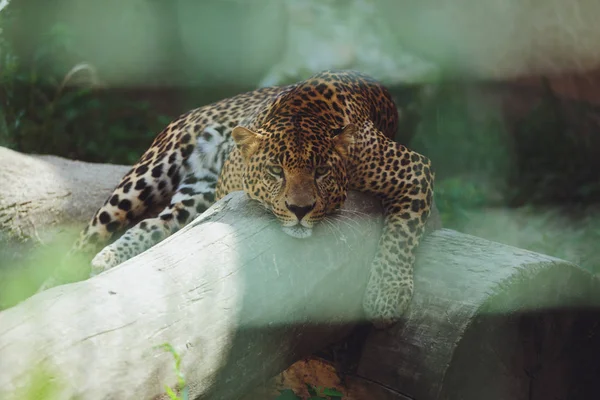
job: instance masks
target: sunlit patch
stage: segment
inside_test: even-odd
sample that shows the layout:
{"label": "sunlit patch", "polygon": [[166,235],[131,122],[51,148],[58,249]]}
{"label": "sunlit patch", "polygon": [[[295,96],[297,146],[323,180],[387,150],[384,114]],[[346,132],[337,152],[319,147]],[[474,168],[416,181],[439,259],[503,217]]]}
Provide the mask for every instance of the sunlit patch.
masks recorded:
{"label": "sunlit patch", "polygon": [[301,225],[297,225],[293,226],[283,226],[282,229],[286,234],[295,238],[302,239],[310,237],[312,234],[312,230],[311,228],[307,228]]}

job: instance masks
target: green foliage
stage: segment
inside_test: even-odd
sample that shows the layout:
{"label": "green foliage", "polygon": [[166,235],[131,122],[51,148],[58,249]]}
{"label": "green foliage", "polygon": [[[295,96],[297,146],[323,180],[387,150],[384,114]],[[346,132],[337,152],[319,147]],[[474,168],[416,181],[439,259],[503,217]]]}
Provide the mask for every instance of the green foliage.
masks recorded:
{"label": "green foliage", "polygon": [[88,264],[76,259],[65,260],[65,255],[77,236],[77,230],[64,227],[62,229],[43,232],[37,239],[43,243],[32,240],[25,241],[17,239],[11,239],[0,233],[0,310],[5,309],[14,305],[34,294],[41,284],[54,270],[58,266],[67,273],[66,278],[72,280],[81,279],[82,270],[81,265],[87,266]]}
{"label": "green foliage", "polygon": [[289,389],[283,389],[285,390],[280,390],[280,395],[274,400],[301,400],[301,398],[294,393],[293,390]]}
{"label": "green foliage", "polygon": [[343,394],[334,388],[329,388],[315,387],[307,384],[309,392],[313,397],[309,400],[321,399],[325,398],[326,399],[342,399]]}
{"label": "green foliage", "polygon": [[[492,186],[502,193],[503,203],[512,205],[539,204],[593,204],[600,198],[600,184],[596,172],[600,167],[600,158],[595,155],[600,145],[600,139],[595,133],[597,129],[597,107],[584,103],[562,102],[549,90],[539,98],[531,109],[525,109],[506,126],[504,111],[498,100],[489,100],[484,91],[469,90],[472,85],[460,83],[443,83],[437,86],[436,94],[422,109],[422,122],[414,139],[410,145],[416,150],[428,155],[432,160],[438,182],[447,178],[483,183],[486,191]],[[497,202],[498,198],[487,193],[488,198]],[[519,96],[515,88],[512,96]]]}
{"label": "green foliage", "polygon": [[422,107],[421,123],[414,138],[410,144],[413,149],[427,155],[432,161],[438,179],[475,174],[492,179],[502,178],[508,175],[511,164],[510,144],[501,114],[497,107],[473,100],[463,84],[446,83],[438,85],[435,95]]}
{"label": "green foliage", "polygon": [[[189,395],[188,390],[183,372],[181,370],[181,358],[180,356],[173,347],[173,346],[168,343],[164,343],[164,344],[154,347],[169,352],[173,355],[175,362],[174,368],[177,376],[177,387],[175,391],[172,388],[165,384],[164,387],[167,394],[171,400],[189,400]],[[177,392],[182,393],[178,396]]]}
{"label": "green foliage", "polygon": [[[84,63],[77,64],[76,40],[68,26],[56,22],[44,36],[28,62],[21,60],[11,42],[0,31],[0,132],[0,145],[28,153],[44,153],[84,160],[129,164],[133,163],[156,135],[172,119],[155,113],[147,102],[129,100],[122,94],[102,89],[94,67]],[[11,5],[0,14],[0,24],[7,27],[18,22]],[[74,66],[65,66],[66,60],[73,60]]]}
{"label": "green foliage", "polygon": [[482,187],[475,182],[458,178],[449,178],[449,179],[438,181],[435,190],[435,201],[444,226],[451,226],[455,229],[461,230],[460,224],[467,219],[468,211],[485,207],[488,201],[487,196]]}
{"label": "green foliage", "polygon": [[516,125],[514,134],[516,159],[511,182],[519,188],[519,193],[515,196],[517,204],[522,204],[528,201],[545,204],[552,203],[592,203],[600,200],[600,182],[597,178],[597,172],[600,167],[600,159],[597,155],[600,139],[597,134],[597,108],[584,102],[569,104],[563,103],[548,89],[546,94],[538,104]]}
{"label": "green foliage", "polygon": [[8,400],[60,400],[61,398],[60,392],[61,382],[51,371],[51,369],[43,364],[40,364],[31,370],[29,377],[29,383],[27,386],[13,394]]}
{"label": "green foliage", "polygon": [[[343,394],[334,388],[316,387],[306,383],[307,390],[310,396],[307,400],[317,400],[326,399],[330,400],[341,399],[343,398]],[[285,389],[280,391],[280,395],[274,400],[301,400],[301,398],[297,395],[290,389]]]}

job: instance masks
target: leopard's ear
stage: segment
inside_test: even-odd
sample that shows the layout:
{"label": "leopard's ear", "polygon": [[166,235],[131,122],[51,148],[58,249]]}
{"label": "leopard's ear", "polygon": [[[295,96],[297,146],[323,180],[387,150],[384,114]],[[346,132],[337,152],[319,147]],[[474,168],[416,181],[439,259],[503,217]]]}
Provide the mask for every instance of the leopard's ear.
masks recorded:
{"label": "leopard's ear", "polygon": [[233,139],[241,153],[245,161],[248,161],[251,156],[257,149],[264,135],[259,134],[241,126],[236,126],[232,131],[232,135]]}
{"label": "leopard's ear", "polygon": [[349,124],[340,129],[341,132],[333,138],[336,151],[344,157],[348,156],[348,150],[350,146],[354,143],[357,135],[357,130],[355,124]]}

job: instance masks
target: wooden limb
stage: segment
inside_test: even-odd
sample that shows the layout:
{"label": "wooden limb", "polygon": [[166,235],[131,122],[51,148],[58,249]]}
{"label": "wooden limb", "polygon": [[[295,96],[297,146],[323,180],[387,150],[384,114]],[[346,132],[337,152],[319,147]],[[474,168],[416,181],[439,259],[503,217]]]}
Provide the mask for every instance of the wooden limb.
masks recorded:
{"label": "wooden limb", "polygon": [[55,269],[58,262],[97,209],[107,198],[122,176],[129,170],[128,166],[80,162],[53,156],[28,155],[0,147],[0,310],[15,304],[36,291],[42,283]]}
{"label": "wooden limb", "polygon": [[67,224],[75,224],[80,225],[88,220],[105,200],[109,194],[129,168],[125,166],[79,162],[53,156],[43,156],[27,155],[0,147],[0,221],[0,234],[9,239],[33,239],[37,241],[43,241],[44,234],[50,229]]}
{"label": "wooden limb", "polygon": [[[155,347],[168,342],[180,355],[190,398],[232,399],[251,394],[251,390],[304,357],[345,336],[361,319],[361,299],[381,225],[378,204],[363,195],[351,193],[346,217],[317,229],[311,239],[299,241],[282,234],[277,222],[238,192],[221,201],[189,226],[143,254],[106,273],[85,281],[53,288],[0,313],[0,399],[27,398],[21,394],[40,385],[41,377],[51,376],[57,398],[117,399],[160,399],[165,385],[176,386],[173,356]],[[598,398],[599,355],[600,285],[585,271],[564,261],[443,229],[426,238],[420,250],[415,276],[415,296],[407,320],[390,330],[370,333],[357,368],[342,385],[335,376],[326,384],[320,372],[312,383],[335,386],[346,393],[345,399],[495,399]],[[278,377],[279,387],[290,386],[299,363]],[[50,189],[53,182],[42,181],[29,187]],[[265,390],[255,399],[266,399]]]}
{"label": "wooden limb", "polygon": [[600,282],[587,271],[562,260],[448,230],[440,230],[427,237],[420,249],[415,275],[415,292],[411,308],[404,322],[387,331],[372,331],[366,341],[356,368],[341,381],[330,361],[314,357],[297,363],[274,379],[266,390],[244,399],[259,399],[276,393],[276,389],[293,388],[296,393],[307,395],[306,383],[323,387],[336,387],[344,393],[344,400],[376,399],[381,400],[433,399],[494,400],[592,399],[600,397],[600,325]]}
{"label": "wooden limb", "polygon": [[242,193],[235,193],[216,204],[210,211],[179,232],[148,251],[110,271],[83,282],[57,287],[39,294],[0,314],[0,398],[8,398],[15,390],[29,386],[28,376],[41,362],[62,384],[59,398],[81,397],[88,399],[149,399],[164,392],[163,384],[175,385],[172,356],[152,348],[163,343],[170,343],[182,357],[182,370],[186,375],[192,395],[223,399],[235,397],[284,369],[294,361],[343,336],[360,317],[361,296],[378,238],[381,222],[379,206],[363,196],[353,193],[348,204],[349,210],[361,211],[348,222],[341,222],[329,228],[324,223],[309,239],[300,241],[283,234],[278,224],[266,211],[247,200]]}

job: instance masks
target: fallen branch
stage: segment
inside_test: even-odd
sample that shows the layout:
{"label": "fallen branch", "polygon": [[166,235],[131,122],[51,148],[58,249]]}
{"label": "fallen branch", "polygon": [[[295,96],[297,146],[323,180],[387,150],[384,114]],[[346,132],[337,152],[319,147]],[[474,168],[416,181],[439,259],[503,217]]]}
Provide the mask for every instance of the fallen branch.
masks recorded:
{"label": "fallen branch", "polygon": [[27,155],[0,147],[0,223],[0,232],[9,239],[32,239],[40,241],[50,229],[69,224],[81,225],[89,220],[100,205],[105,201],[109,194],[129,168],[128,166],[88,163],[69,160],[54,156],[37,156]]}
{"label": "fallen branch", "polygon": [[171,356],[153,348],[167,342],[182,356],[182,364],[192,395],[213,396],[220,399],[233,398],[284,369],[294,361],[343,336],[360,317],[361,296],[378,238],[381,220],[377,203],[355,193],[350,198],[348,210],[360,210],[360,215],[353,214],[352,221],[337,224],[330,233],[325,224],[308,240],[299,241],[282,233],[278,223],[241,193],[234,193],[216,204],[211,210],[179,232],[148,251],[112,270],[86,281],[58,287],[36,295],[17,306],[0,313],[0,398],[7,398],[18,389],[30,386],[29,373],[42,362],[62,384],[59,398],[83,397],[87,399],[148,399],[165,391],[163,385],[176,383]]}
{"label": "fallen branch", "polygon": [[[190,398],[236,399],[244,395],[270,398],[251,390],[304,357],[345,336],[362,318],[361,299],[382,222],[376,201],[352,192],[346,207],[347,217],[319,226],[311,239],[301,241],[285,236],[271,216],[240,193],[233,193],[177,234],[115,269],[85,281],[53,288],[0,313],[0,399],[24,398],[23,393],[45,382],[53,385],[57,398],[118,399],[164,399],[165,385],[174,387],[178,380],[173,357],[160,346],[167,343],[178,353]],[[334,375],[328,382],[319,374],[313,383],[339,387],[346,395],[345,399],[417,399],[594,398],[600,397],[599,331],[600,285],[585,271],[565,261],[442,229],[426,238],[421,248],[415,273],[415,296],[406,320],[390,330],[370,333],[356,372],[348,376],[345,387]],[[280,387],[293,386],[300,363],[276,378]]]}

